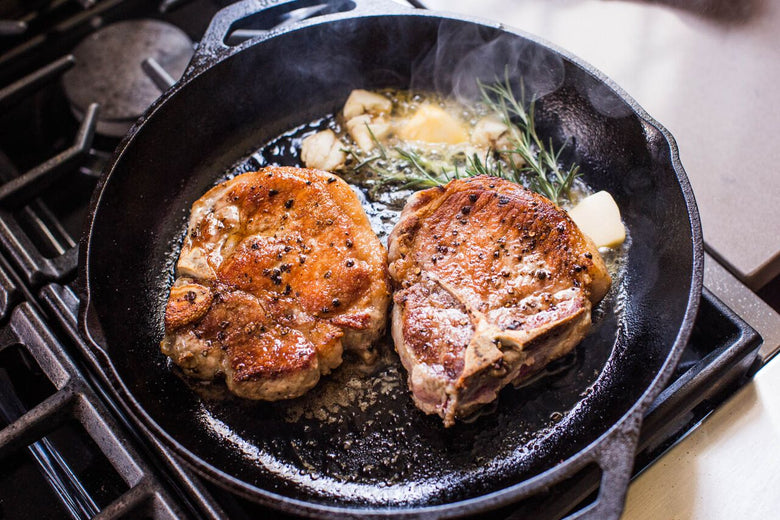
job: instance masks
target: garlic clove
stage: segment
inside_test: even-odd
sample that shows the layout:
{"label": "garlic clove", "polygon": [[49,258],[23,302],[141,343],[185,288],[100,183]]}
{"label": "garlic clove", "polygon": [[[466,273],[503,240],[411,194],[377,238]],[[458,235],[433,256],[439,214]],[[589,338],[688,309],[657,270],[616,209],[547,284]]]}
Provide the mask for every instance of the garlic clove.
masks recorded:
{"label": "garlic clove", "polygon": [[360,148],[365,152],[371,151],[375,145],[374,140],[371,135],[373,132],[373,137],[380,141],[389,135],[392,129],[392,125],[382,117],[373,118],[366,114],[352,118],[346,122],[347,131]]}
{"label": "garlic clove", "polygon": [[392,108],[392,102],[387,98],[379,94],[360,89],[356,89],[351,92],[344,106],[343,111],[344,118],[348,121],[356,117],[367,113],[375,115],[385,114],[390,112]]}
{"label": "garlic clove", "polygon": [[304,139],[301,148],[301,158],[306,167],[329,171],[336,170],[344,166],[346,159],[346,155],[341,149],[341,144],[336,135],[331,129],[318,132]]}

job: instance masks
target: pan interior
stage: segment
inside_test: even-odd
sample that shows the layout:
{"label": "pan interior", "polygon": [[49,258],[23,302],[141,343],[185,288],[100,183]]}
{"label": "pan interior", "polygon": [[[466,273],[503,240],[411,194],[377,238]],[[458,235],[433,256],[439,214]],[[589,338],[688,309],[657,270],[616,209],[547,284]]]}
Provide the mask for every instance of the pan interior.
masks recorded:
{"label": "pan interior", "polygon": [[[336,505],[392,507],[449,503],[502,489],[556,465],[588,445],[626,413],[648,387],[671,350],[687,307],[693,257],[690,223],[681,189],[671,166],[668,144],[658,130],[639,118],[632,107],[591,74],[552,51],[521,36],[467,22],[411,15],[361,18],[308,27],[243,50],[200,74],[154,111],[127,144],[110,173],[95,214],[89,252],[91,297],[103,330],[105,349],[134,403],[163,432],[191,454],[208,473],[218,470],[233,478],[222,484],[263,490],[316,503]],[[580,162],[589,186],[610,191],[618,203],[632,238],[624,275],[595,313],[595,328],[573,353],[549,368],[550,375],[521,389],[504,389],[494,409],[472,421],[444,430],[438,418],[422,415],[411,401],[397,357],[386,343],[381,363],[366,372],[350,360],[301,399],[275,403],[253,403],[226,396],[218,384],[197,384],[182,378],[159,351],[164,306],[190,205],[218,180],[259,147],[284,131],[338,110],[353,88],[424,88],[462,96],[472,95],[467,79],[501,77],[508,66],[524,76],[527,88],[540,97],[538,119],[542,133],[557,142],[570,141],[568,160]]]}

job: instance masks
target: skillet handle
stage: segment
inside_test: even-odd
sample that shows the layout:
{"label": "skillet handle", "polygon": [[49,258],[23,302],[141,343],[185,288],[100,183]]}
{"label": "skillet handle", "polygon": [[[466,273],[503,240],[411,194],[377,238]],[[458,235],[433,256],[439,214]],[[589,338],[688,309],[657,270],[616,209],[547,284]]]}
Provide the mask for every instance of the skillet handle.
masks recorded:
{"label": "skillet handle", "polygon": [[566,520],[602,520],[609,519],[618,520],[623,512],[627,490],[631,479],[642,419],[641,417],[628,421],[612,433],[595,454],[594,458],[602,470],[602,475],[597,498],[593,503],[566,517]]}
{"label": "skillet handle", "polygon": [[110,358],[102,345],[106,344],[104,333],[96,312],[88,296],[82,294],[81,297],[82,304],[80,306],[78,320],[78,326],[80,334],[86,341],[87,346],[91,352],[97,359],[104,369],[106,364],[111,365]]}
{"label": "skillet handle", "polygon": [[[285,4],[290,4],[292,9],[296,9],[295,3],[302,4],[299,8],[310,7],[312,3],[299,0],[243,0],[223,8],[214,15],[199,44],[192,60],[184,76],[215,63],[230,53],[233,47],[226,44],[225,40],[233,24],[242,19]],[[411,6],[407,6],[392,0],[321,0],[322,5],[352,4],[352,8],[345,11],[321,16],[314,19],[305,19],[273,28],[267,31],[259,31],[250,40],[256,43],[296,27],[315,24],[321,21],[331,21],[369,15],[381,15],[410,12],[414,10]]]}

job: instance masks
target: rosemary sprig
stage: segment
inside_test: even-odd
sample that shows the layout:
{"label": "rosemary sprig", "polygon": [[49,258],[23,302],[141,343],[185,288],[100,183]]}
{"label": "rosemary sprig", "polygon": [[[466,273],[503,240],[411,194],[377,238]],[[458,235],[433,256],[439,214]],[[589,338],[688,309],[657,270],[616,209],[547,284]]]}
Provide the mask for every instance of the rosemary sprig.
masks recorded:
{"label": "rosemary sprig", "polygon": [[530,183],[529,188],[540,193],[556,203],[560,203],[562,197],[568,193],[580,173],[578,165],[572,165],[567,169],[563,169],[560,164],[560,156],[566,145],[556,150],[550,138],[546,145],[538,135],[535,124],[535,104],[532,100],[525,109],[525,85],[521,82],[520,89],[521,95],[519,100],[514,96],[507,71],[503,82],[487,86],[478,80],[478,85],[485,105],[491,110],[498,113],[509,130],[510,149],[500,151],[510,156],[519,156],[523,161],[525,166],[519,167],[511,160],[515,173],[528,174]]}
{"label": "rosemary sprig", "polygon": [[366,125],[375,149],[371,156],[365,157],[351,150],[345,149],[355,163],[349,168],[356,171],[367,167],[379,175],[371,191],[375,193],[380,188],[391,183],[407,188],[417,189],[441,185],[458,178],[485,175],[499,177],[527,186],[558,204],[566,197],[580,173],[578,164],[564,169],[560,163],[560,156],[566,145],[556,149],[550,139],[546,144],[539,136],[535,124],[535,102],[526,102],[525,86],[521,82],[519,99],[514,95],[507,71],[504,80],[488,86],[478,80],[478,86],[484,104],[490,112],[496,113],[507,127],[509,147],[504,150],[488,150],[483,159],[476,154],[466,156],[465,160],[446,166],[429,160],[416,151],[405,149],[397,146],[389,149],[377,139],[370,127]]}

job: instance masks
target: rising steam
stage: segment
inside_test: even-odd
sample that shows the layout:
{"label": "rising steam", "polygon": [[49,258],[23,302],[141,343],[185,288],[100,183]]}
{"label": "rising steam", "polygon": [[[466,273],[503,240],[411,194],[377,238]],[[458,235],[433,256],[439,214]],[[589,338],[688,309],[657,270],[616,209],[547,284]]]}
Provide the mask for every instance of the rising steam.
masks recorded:
{"label": "rising steam", "polygon": [[564,83],[565,69],[561,57],[543,47],[511,34],[490,31],[476,25],[465,25],[444,20],[440,25],[437,44],[413,64],[411,88],[422,90],[433,89],[444,94],[450,94],[462,102],[472,101],[479,96],[477,81],[492,83],[498,78],[503,78],[506,71],[511,80],[518,83],[522,77],[528,100],[540,98],[558,89]]}

